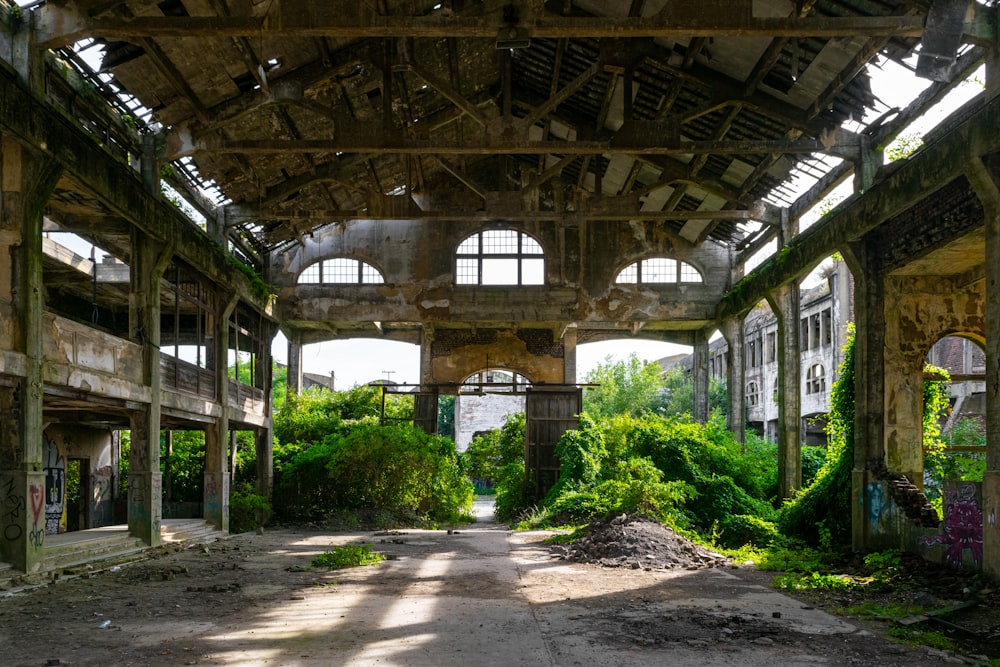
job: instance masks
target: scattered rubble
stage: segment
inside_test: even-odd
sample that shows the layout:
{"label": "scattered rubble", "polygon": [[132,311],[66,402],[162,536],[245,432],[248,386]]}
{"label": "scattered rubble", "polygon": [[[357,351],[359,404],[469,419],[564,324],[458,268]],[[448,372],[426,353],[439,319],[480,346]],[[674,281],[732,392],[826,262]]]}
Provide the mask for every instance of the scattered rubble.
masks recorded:
{"label": "scattered rubble", "polygon": [[587,529],[588,535],[564,547],[564,557],[569,560],[611,567],[651,570],[674,569],[696,569],[729,566],[730,562],[728,558],[696,544],[658,522],[643,517],[623,515],[605,521],[592,524]]}

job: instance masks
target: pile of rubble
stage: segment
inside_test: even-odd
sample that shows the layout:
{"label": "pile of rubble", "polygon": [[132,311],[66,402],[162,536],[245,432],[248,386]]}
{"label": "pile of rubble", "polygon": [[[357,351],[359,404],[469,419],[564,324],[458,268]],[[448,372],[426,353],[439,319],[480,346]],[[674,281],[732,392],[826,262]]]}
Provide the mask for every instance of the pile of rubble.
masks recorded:
{"label": "pile of rubble", "polygon": [[696,569],[727,566],[731,563],[727,558],[695,543],[657,522],[643,517],[623,515],[602,522],[596,522],[588,527],[586,536],[563,547],[565,559],[609,567],[655,570],[668,569]]}

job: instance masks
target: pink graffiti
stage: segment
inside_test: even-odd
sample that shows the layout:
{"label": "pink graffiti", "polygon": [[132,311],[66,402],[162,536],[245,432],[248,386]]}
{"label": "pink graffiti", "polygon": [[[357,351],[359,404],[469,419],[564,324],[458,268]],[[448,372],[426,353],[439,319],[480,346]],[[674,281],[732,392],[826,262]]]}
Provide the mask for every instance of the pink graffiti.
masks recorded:
{"label": "pink graffiti", "polygon": [[945,557],[953,566],[962,567],[965,550],[970,552],[974,563],[978,565],[982,562],[983,542],[982,526],[983,516],[975,497],[975,486],[971,484],[964,484],[946,498],[943,532],[939,535],[922,537],[918,540],[923,546],[943,545],[947,546]]}
{"label": "pink graffiti", "polygon": [[43,488],[35,485],[31,485],[29,491],[33,521],[34,525],[38,525],[41,515],[45,505],[44,498]]}

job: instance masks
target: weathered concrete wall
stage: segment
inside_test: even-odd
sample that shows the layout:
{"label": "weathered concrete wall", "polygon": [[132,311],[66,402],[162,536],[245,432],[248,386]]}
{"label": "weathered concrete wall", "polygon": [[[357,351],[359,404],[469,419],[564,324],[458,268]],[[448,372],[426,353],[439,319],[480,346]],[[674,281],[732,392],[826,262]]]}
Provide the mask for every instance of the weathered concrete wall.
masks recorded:
{"label": "weathered concrete wall", "polygon": [[890,276],[886,279],[885,386],[885,443],[888,468],[893,472],[905,474],[919,487],[922,479],[923,463],[922,438],[923,388],[923,369],[928,352],[937,341],[947,335],[961,334],[981,341],[985,339],[985,284],[981,280],[969,285],[959,285],[956,280],[942,277]]}
{"label": "weathered concrete wall", "polygon": [[[690,320],[693,327],[711,320],[714,307],[729,284],[729,252],[716,245],[706,243],[694,249],[683,242],[675,242],[655,224],[638,223],[623,230],[619,225],[588,222],[585,233],[574,227],[548,223],[513,224],[508,227],[530,234],[542,245],[545,261],[545,286],[498,287],[454,285],[455,249],[472,232],[495,228],[485,226],[478,230],[443,221],[431,228],[414,221],[394,221],[360,221],[328,229],[272,257],[274,269],[273,282],[279,287],[284,319],[297,323],[369,321],[489,322],[494,321],[600,322]],[[667,255],[689,263],[703,273],[703,284],[657,285],[613,285],[618,270],[641,258]],[[365,261],[381,271],[386,284],[375,286],[296,285],[298,273],[318,260],[343,256]]]}
{"label": "weathered concrete wall", "polygon": [[92,528],[113,524],[113,490],[117,475],[112,454],[112,431],[79,426],[51,425],[45,431],[44,455],[46,534],[64,533],[71,522],[67,514],[70,510],[66,502],[66,477],[69,459],[81,459],[81,479],[89,481],[85,489],[81,482],[80,494],[82,502],[87,503],[88,522],[79,529]]}
{"label": "weathered concrete wall", "polygon": [[472,374],[486,368],[505,368],[523,375],[532,383],[561,384],[564,378],[566,360],[562,343],[554,338],[554,334],[549,329],[465,329],[446,329],[436,330],[429,342],[423,343],[430,346],[429,365],[422,369],[421,383],[459,384]]}
{"label": "weathered concrete wall", "polygon": [[501,428],[507,415],[525,411],[525,395],[519,394],[492,393],[483,395],[459,394],[455,401],[455,440],[458,451],[465,451],[477,432]]}

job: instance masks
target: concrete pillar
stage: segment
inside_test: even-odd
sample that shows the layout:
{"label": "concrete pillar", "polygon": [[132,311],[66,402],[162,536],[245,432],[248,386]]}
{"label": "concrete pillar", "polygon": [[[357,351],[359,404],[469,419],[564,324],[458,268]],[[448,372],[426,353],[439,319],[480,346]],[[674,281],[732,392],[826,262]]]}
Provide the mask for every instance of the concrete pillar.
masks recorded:
{"label": "concrete pillar", "polygon": [[[1000,578],[1000,190],[993,165],[975,159],[968,170],[969,179],[983,204],[985,235],[986,331],[985,349],[986,357],[986,429],[987,451],[982,493],[983,535],[983,571],[994,578]],[[987,94],[996,95],[1000,86],[1000,69],[995,52],[992,58],[987,58]]]}
{"label": "concrete pillar", "polygon": [[129,459],[128,494],[128,524],[130,533],[152,547],[161,543],[160,530],[162,515],[162,480],[159,463],[160,455],[160,407],[161,403],[160,346],[160,281],[173,255],[172,244],[153,239],[133,228],[131,243],[132,259],[130,275],[130,338],[143,347],[143,382],[150,390],[150,401],[131,414],[131,443]]}
{"label": "concrete pillar", "polygon": [[564,383],[569,385],[576,384],[577,380],[577,329],[570,327],[565,330],[562,338],[564,358]]}
{"label": "concrete pillar", "polygon": [[720,330],[727,343],[726,371],[727,377],[727,395],[728,403],[727,426],[729,430],[733,432],[739,442],[745,442],[746,424],[744,349],[745,344],[743,322],[741,318],[727,319],[721,323]]}
{"label": "concrete pillar", "polygon": [[289,337],[288,342],[288,368],[286,384],[286,396],[301,394],[303,381],[302,358],[302,348],[301,339],[298,334],[294,334],[295,338]]}
{"label": "concrete pillar", "polygon": [[[265,414],[267,418],[267,426],[255,430],[256,478],[256,492],[270,501],[272,496],[273,478],[272,393],[270,389],[273,383],[273,369],[274,365],[271,351],[273,339],[278,329],[269,326],[267,335],[262,334],[261,346],[258,363],[256,368],[257,376],[255,380],[256,385],[264,388]],[[262,523],[266,518],[262,516],[257,518]]]}
{"label": "concrete pillar", "polygon": [[707,422],[709,417],[709,380],[708,357],[709,350],[707,334],[703,331],[698,331],[695,336],[692,373],[693,381],[693,418],[698,422],[703,424]]}
{"label": "concrete pillar", "polygon": [[869,543],[869,499],[866,492],[868,483],[873,481],[870,471],[872,464],[881,465],[885,462],[885,340],[886,335],[884,278],[872,251],[862,241],[841,248],[841,252],[855,279],[855,319],[856,327],[854,351],[855,391],[855,421],[853,437],[854,465],[852,476],[852,546],[857,551],[866,551]]}
{"label": "concrete pillar", "polygon": [[434,339],[434,331],[432,327],[425,325],[421,335],[420,348],[420,385],[436,384],[433,371],[432,354],[432,350]]}
{"label": "concrete pillar", "polygon": [[24,359],[24,375],[16,379],[13,387],[0,389],[0,547],[0,558],[25,572],[37,571],[41,564],[45,534],[45,476],[43,470],[43,385],[44,381],[43,336],[44,293],[42,241],[42,216],[45,205],[61,173],[61,168],[53,162],[29,153],[10,137],[4,136],[0,142],[0,189],[2,193],[2,214],[0,218],[0,235],[11,242],[8,247],[11,258],[9,277],[4,279],[10,293],[12,314],[16,320],[11,349]]}
{"label": "concrete pillar", "polygon": [[228,532],[229,520],[229,503],[230,473],[227,453],[229,438],[229,391],[228,354],[230,346],[230,333],[229,322],[239,298],[233,294],[226,302],[220,302],[220,306],[215,318],[215,355],[216,399],[220,407],[219,417],[205,429],[205,471],[203,495],[203,514],[205,519],[224,532]]}
{"label": "concrete pillar", "polygon": [[777,318],[778,326],[778,420],[779,494],[781,498],[791,497],[801,486],[801,446],[802,434],[801,411],[801,373],[800,338],[800,301],[798,284],[793,282],[778,288],[768,296],[768,300]]}

